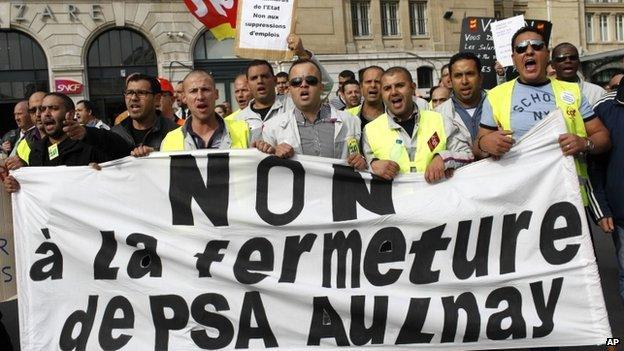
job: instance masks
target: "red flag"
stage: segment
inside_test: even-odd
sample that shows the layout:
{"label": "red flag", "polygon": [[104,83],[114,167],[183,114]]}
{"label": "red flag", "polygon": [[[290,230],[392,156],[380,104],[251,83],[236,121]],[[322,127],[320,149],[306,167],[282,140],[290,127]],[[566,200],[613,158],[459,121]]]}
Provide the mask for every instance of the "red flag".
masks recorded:
{"label": "red flag", "polygon": [[236,34],[236,30],[237,10],[238,0],[184,0],[185,4],[192,14],[202,22],[212,33],[216,39],[221,40],[228,38],[235,38]]}

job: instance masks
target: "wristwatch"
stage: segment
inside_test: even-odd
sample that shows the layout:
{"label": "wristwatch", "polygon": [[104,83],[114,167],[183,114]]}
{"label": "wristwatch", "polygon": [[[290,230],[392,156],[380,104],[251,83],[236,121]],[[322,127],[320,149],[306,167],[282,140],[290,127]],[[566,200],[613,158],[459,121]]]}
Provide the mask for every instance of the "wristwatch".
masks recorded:
{"label": "wristwatch", "polygon": [[585,148],[587,152],[592,153],[595,149],[595,145],[591,139],[589,138],[585,138],[586,142]]}

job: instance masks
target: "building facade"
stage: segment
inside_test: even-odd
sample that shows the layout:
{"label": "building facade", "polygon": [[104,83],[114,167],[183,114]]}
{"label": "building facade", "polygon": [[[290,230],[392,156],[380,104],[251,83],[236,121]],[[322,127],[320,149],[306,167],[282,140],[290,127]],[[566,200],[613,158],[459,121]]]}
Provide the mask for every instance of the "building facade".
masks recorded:
{"label": "building facade", "polygon": [[[76,101],[85,98],[95,101],[101,111],[101,117],[109,119],[124,109],[122,95],[125,77],[131,73],[138,72],[162,76],[174,82],[179,80],[193,67],[205,68],[215,75],[222,100],[232,100],[232,78],[248,62],[233,56],[233,40],[217,41],[189,12],[182,1],[65,1],[0,1],[0,112],[3,117],[2,132],[14,103],[38,89],[66,91]],[[459,47],[462,19],[467,16],[496,17],[502,18],[523,13],[526,18],[551,20],[554,24],[551,43],[568,41],[580,47],[583,55],[587,56],[620,48],[624,40],[624,5],[623,1],[532,0],[317,0],[298,2],[296,32],[302,36],[305,46],[316,54],[335,79],[342,69],[356,70],[372,64],[388,67],[398,65],[407,67],[413,74],[422,93],[438,83],[441,67]],[[585,74],[592,78],[607,76],[608,64],[593,68]],[[288,62],[275,62],[276,70],[288,70]]]}

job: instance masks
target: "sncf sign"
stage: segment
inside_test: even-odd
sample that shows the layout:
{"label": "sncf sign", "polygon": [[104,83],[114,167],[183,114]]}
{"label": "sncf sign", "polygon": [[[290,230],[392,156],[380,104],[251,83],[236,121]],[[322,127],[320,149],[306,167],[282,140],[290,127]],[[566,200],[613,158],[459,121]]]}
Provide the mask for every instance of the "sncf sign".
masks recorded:
{"label": "sncf sign", "polygon": [[71,80],[65,79],[56,79],[55,82],[55,91],[61,93],[69,95],[81,94],[84,87],[82,83]]}

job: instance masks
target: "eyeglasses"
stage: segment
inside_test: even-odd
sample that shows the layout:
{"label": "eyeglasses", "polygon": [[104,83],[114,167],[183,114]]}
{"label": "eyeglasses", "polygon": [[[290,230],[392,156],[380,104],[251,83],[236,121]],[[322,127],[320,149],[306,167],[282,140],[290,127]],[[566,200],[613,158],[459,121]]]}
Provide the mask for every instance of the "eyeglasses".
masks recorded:
{"label": "eyeglasses", "polygon": [[144,98],[148,96],[149,95],[153,94],[153,92],[144,90],[126,90],[122,93],[127,97],[132,97],[130,96],[135,95],[140,98]]}
{"label": "eyeglasses", "polygon": [[545,44],[543,40],[535,39],[530,39],[528,40],[524,40],[514,47],[514,51],[518,54],[522,54],[526,52],[529,46],[530,45],[534,51],[540,51],[545,48]]}
{"label": "eyeglasses", "polygon": [[290,80],[290,86],[295,87],[300,87],[304,80],[309,86],[315,86],[319,83],[319,79],[315,76],[309,75],[311,76],[301,77],[296,77]]}
{"label": "eyeglasses", "polygon": [[568,58],[571,61],[577,61],[579,60],[579,56],[575,54],[571,55],[564,55],[556,56],[554,59],[556,62],[561,63],[565,62]]}

